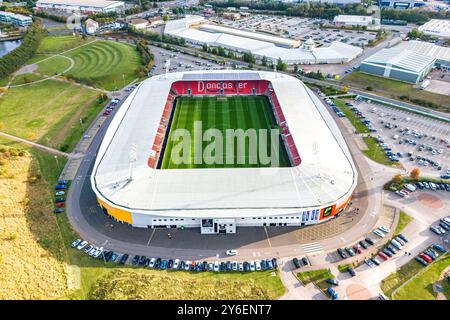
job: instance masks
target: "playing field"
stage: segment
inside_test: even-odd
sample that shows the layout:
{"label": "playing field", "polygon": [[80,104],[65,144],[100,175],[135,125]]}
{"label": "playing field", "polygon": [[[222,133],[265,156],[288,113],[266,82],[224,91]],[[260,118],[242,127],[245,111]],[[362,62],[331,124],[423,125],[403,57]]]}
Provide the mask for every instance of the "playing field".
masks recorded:
{"label": "playing field", "polygon": [[[290,165],[280,134],[277,134],[272,140],[270,129],[278,129],[267,97],[261,96],[235,96],[231,97],[181,97],[177,100],[169,134],[160,169],[213,168],[233,168],[256,167],[267,167],[271,166],[286,167]],[[272,143],[277,151],[278,166],[272,162],[267,161],[259,154],[271,156]],[[242,139],[243,143],[239,143],[239,137],[229,135],[230,129],[239,135],[236,130],[241,129],[247,134]],[[203,139],[199,140],[200,135],[196,134],[200,124]],[[187,130],[191,136],[183,135],[183,131],[178,129]],[[267,132],[266,136],[260,135],[260,129]],[[218,129],[213,131],[208,129]],[[220,138],[215,137],[219,134]]]}

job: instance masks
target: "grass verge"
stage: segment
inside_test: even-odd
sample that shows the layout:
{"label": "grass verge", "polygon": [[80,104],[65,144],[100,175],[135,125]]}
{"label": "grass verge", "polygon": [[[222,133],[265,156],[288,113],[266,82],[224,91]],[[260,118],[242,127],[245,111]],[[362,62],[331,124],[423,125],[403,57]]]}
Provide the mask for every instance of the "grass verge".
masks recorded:
{"label": "grass verge", "polygon": [[303,272],[298,273],[297,275],[301,282],[305,285],[310,284],[308,283],[313,283],[317,286],[322,290],[326,290],[330,285],[325,281],[330,278],[334,278],[334,277],[331,272],[327,269],[318,269],[320,270],[315,270]]}
{"label": "grass verge", "polygon": [[393,234],[393,237],[395,237],[402,232],[402,230],[414,219],[405,213],[406,212],[400,211],[399,215],[400,214],[398,223],[396,228]]}

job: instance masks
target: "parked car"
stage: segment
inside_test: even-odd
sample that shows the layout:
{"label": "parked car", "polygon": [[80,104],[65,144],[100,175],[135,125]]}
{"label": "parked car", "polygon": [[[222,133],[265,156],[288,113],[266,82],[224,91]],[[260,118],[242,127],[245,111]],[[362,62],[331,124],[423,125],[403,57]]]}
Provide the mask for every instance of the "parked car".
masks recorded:
{"label": "parked car", "polygon": [[428,263],[430,263],[434,260],[431,257],[424,253],[419,254],[420,257]]}
{"label": "parked car", "polygon": [[76,239],[78,240],[74,240],[71,244],[71,247],[74,248],[78,246],[82,241],[81,239]]}
{"label": "parked car", "polygon": [[139,255],[135,255],[133,258],[132,263],[132,265],[136,266],[137,265],[138,265],[140,258],[140,256]]}
{"label": "parked car", "polygon": [[160,268],[161,270],[165,270],[167,267],[167,260],[163,259],[162,259]]}
{"label": "parked car", "polygon": [[219,272],[219,263],[220,262],[216,261],[214,263],[214,269],[212,269],[216,272]]}
{"label": "parked car", "polygon": [[436,249],[443,253],[447,252],[446,251],[442,246],[436,243],[432,243],[434,244],[432,246]]}
{"label": "parked car", "polygon": [[233,271],[237,271],[238,269],[238,263],[235,261],[233,261],[232,264],[232,269]]}
{"label": "parked car", "polygon": [[331,287],[330,286],[327,290],[327,292],[333,300],[337,300],[338,299],[338,295],[336,291]]}
{"label": "parked car", "polygon": [[366,238],[365,241],[370,245],[374,245],[375,243],[375,241],[370,238]]}
{"label": "parked car", "polygon": [[346,247],[345,249],[349,254],[352,258],[354,256],[356,255],[354,251],[350,247]]}
{"label": "parked car", "polygon": [[401,233],[397,236],[400,237],[405,243],[409,242],[408,238],[402,234]]}
{"label": "parked car", "polygon": [[348,267],[347,270],[350,274],[352,276],[356,276],[356,272],[352,267]]}
{"label": "parked car", "polygon": [[301,260],[304,266],[305,265],[306,266],[310,264],[308,258],[307,257],[303,257]]}
{"label": "parked car", "polygon": [[336,279],[332,278],[328,278],[326,281],[326,282],[331,284],[337,286],[339,285],[339,281]]}
{"label": "parked car", "polygon": [[431,226],[430,229],[431,231],[440,236],[441,235],[443,234],[441,232],[440,229],[435,226]]}
{"label": "parked car", "polygon": [[85,248],[88,244],[88,242],[83,240],[83,241],[80,242],[77,246],[77,250],[80,250]]}
{"label": "parked car", "polygon": [[385,248],[381,251],[390,258],[391,257],[394,255],[389,249]]}
{"label": "parked car", "polygon": [[297,258],[293,258],[292,262],[293,262],[294,265],[297,269],[301,267],[301,265],[298,259]]}
{"label": "parked car", "polygon": [[361,240],[360,242],[359,240],[359,245],[365,249],[369,248],[368,247],[368,245],[365,241]]}
{"label": "parked car", "polygon": [[129,255],[127,254],[123,254],[119,262],[121,264],[125,264],[127,262]]}
{"label": "parked car", "polygon": [[187,271],[191,270],[190,269],[190,266],[192,262],[190,261],[186,261],[184,270]]}
{"label": "parked car", "polygon": [[155,268],[156,260],[156,258],[151,258],[149,263],[148,266],[148,267],[153,268]]}
{"label": "parked car", "polygon": [[339,255],[340,255],[342,259],[346,259],[348,257],[346,253],[343,249],[339,248],[338,247],[337,251]]}
{"label": "parked car", "polygon": [[227,256],[234,256],[238,254],[238,251],[233,249],[229,249],[231,250],[227,250],[226,253]]}
{"label": "parked car", "polygon": [[419,256],[416,256],[415,259],[417,261],[423,265],[426,266],[429,264],[423,259]]}
{"label": "parked car", "polygon": [[389,233],[389,229],[386,227],[382,225],[378,227],[378,229],[385,233]]}
{"label": "parked car", "polygon": [[371,268],[375,267],[375,265],[373,261],[367,258],[363,260],[365,261],[364,262]]}
{"label": "parked car", "polygon": [[371,258],[372,262],[376,264],[378,267],[381,263],[381,261],[375,256]]}
{"label": "parked car", "polygon": [[394,239],[392,239],[391,242],[392,245],[399,250],[403,249],[402,248],[402,245]]}
{"label": "parked car", "polygon": [[374,234],[382,238],[386,237],[385,236],[385,234],[377,228],[378,229],[374,229],[373,232]]}
{"label": "parked car", "polygon": [[388,260],[389,256],[388,258],[388,255],[383,252],[380,251],[378,254],[382,260],[383,259],[384,261]]}
{"label": "parked car", "polygon": [[394,240],[401,244],[403,247],[406,243],[402,240],[404,239],[402,239],[398,236],[394,238]]}
{"label": "parked car", "polygon": [[398,249],[396,248],[391,244],[390,243],[387,247],[387,249],[391,251],[394,255],[398,252]]}

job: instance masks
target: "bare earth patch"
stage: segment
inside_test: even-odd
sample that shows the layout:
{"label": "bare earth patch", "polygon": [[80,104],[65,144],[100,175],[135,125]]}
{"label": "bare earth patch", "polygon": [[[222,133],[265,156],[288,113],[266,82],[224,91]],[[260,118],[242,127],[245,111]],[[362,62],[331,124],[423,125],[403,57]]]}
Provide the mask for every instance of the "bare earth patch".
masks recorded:
{"label": "bare earth patch", "polygon": [[421,204],[429,208],[438,209],[443,208],[444,205],[442,200],[436,196],[432,195],[428,193],[420,193],[417,198],[421,203]]}
{"label": "bare earth patch", "polygon": [[67,284],[65,255],[61,237],[53,211],[53,206],[49,199],[47,186],[38,169],[37,164],[27,152],[18,153],[7,148],[0,145],[0,286],[0,299],[48,299],[62,297],[67,294]]}
{"label": "bare earth patch", "polygon": [[15,73],[16,77],[18,75],[24,74],[31,73],[35,72],[38,68],[38,65],[36,64],[30,64],[22,67],[18,70]]}

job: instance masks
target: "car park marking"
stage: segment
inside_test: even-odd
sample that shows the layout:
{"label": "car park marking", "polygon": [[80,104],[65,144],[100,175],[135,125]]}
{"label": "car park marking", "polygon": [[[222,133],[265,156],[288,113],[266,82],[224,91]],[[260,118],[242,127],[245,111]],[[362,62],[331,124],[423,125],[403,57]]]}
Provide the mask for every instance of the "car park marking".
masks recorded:
{"label": "car park marking", "polygon": [[147,243],[147,245],[148,247],[150,243],[156,230],[157,229],[153,229],[150,235],[149,239]]}

